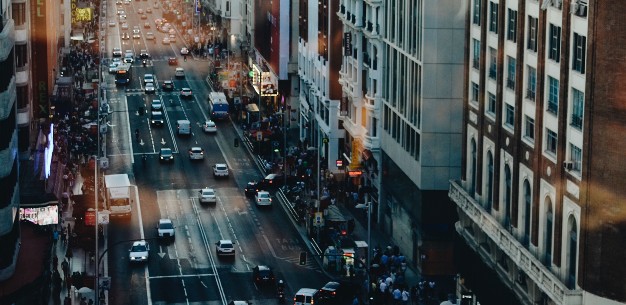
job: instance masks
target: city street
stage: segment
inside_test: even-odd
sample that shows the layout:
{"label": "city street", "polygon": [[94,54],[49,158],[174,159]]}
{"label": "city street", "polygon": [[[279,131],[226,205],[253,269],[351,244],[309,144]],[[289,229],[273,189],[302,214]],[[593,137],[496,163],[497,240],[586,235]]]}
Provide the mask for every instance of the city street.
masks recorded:
{"label": "city street", "polygon": [[[115,86],[115,73],[104,73],[105,94],[111,108],[106,139],[106,152],[110,165],[105,174],[127,173],[137,190],[131,218],[112,218],[108,228],[108,251],[107,256],[108,275],[112,278],[109,304],[225,304],[232,300],[252,300],[254,304],[276,304],[275,289],[256,287],[252,279],[252,267],[262,264],[272,266],[277,278],[285,280],[288,300],[300,287],[318,288],[328,281],[314,259],[308,259],[305,266],[298,265],[299,253],[308,249],[275,197],[273,206],[258,208],[252,200],[244,196],[244,187],[248,181],[261,179],[261,172],[243,147],[233,147],[233,140],[238,136],[231,120],[217,121],[217,133],[210,134],[203,132],[202,125],[207,119],[209,86],[206,80],[209,61],[188,56],[185,61],[179,50],[186,46],[178,29],[176,42],[162,44],[163,33],[156,30],[154,20],[161,17],[161,8],[154,8],[152,1],[133,1],[128,4],[117,4],[109,0],[107,16],[116,26],[106,26],[108,56],[110,60],[112,48],[118,47],[123,51],[131,49],[137,59],[141,50],[148,50],[150,57],[145,67],[139,59],[132,64],[131,82],[125,86]],[[148,261],[144,263],[129,262],[129,250],[132,240],[146,239],[150,247]],[[171,240],[158,240],[156,226],[160,218],[171,218],[175,227],[175,238]],[[231,239],[235,246],[235,257],[217,257],[215,243],[222,239]],[[161,127],[150,123],[152,100],[160,100],[163,105],[164,122]],[[215,189],[218,203],[199,203],[199,190],[206,187]],[[215,163],[227,163],[230,173],[228,178],[214,178],[212,168]],[[143,79],[145,73],[154,74],[156,93],[146,95]],[[204,160],[190,160],[188,151],[193,145],[204,149]],[[189,120],[191,135],[178,135],[177,120]],[[170,148],[173,152],[173,162],[160,162],[159,157],[160,148]],[[134,25],[140,27],[141,39],[123,40],[123,33],[132,31]],[[124,9],[129,30],[122,30],[116,12]],[[173,80],[175,90],[165,92],[160,88],[164,80]],[[180,90],[183,86],[192,89],[192,99],[181,99]],[[137,12],[148,8],[153,10],[144,21]],[[184,69],[186,77],[176,78],[174,73],[177,66]],[[157,37],[151,41],[144,39],[148,30]],[[169,65],[170,56],[178,59],[177,65]],[[143,27],[146,22],[151,24],[150,30]]]}

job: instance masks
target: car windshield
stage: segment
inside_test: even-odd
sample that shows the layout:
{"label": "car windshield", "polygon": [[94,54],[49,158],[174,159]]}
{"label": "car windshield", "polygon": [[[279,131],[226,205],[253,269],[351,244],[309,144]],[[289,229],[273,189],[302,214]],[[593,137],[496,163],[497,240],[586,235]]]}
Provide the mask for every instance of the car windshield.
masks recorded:
{"label": "car windshield", "polygon": [[216,169],[219,170],[226,170],[226,167],[225,166],[217,165],[216,164]]}
{"label": "car windshield", "polygon": [[202,194],[204,196],[214,196],[214,192],[210,190],[204,190]]}
{"label": "car windshield", "polygon": [[131,249],[131,252],[146,252],[147,250],[146,246],[144,245],[133,245]]}
{"label": "car windshield", "polygon": [[160,229],[173,229],[173,224],[168,222],[163,222],[165,223],[160,223]]}
{"label": "car windshield", "polygon": [[229,243],[224,243],[220,245],[222,246],[220,247],[225,248],[233,248],[233,245]]}
{"label": "car windshield", "polygon": [[171,149],[162,149],[161,152],[162,155],[171,155]]}
{"label": "car windshield", "polygon": [[259,198],[265,198],[263,199],[267,198],[271,198],[270,197],[268,193],[259,193]]}

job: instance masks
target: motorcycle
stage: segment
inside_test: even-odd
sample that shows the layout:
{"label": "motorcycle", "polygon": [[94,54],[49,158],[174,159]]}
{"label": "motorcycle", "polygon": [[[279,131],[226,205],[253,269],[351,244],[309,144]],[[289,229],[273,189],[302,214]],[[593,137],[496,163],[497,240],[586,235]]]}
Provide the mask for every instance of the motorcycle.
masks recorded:
{"label": "motorcycle", "polygon": [[143,67],[146,67],[147,63],[148,62],[144,59],[143,61],[142,59],[142,63]]}
{"label": "motorcycle", "polygon": [[278,302],[281,304],[285,303],[286,300],[284,291],[279,291],[278,294]]}

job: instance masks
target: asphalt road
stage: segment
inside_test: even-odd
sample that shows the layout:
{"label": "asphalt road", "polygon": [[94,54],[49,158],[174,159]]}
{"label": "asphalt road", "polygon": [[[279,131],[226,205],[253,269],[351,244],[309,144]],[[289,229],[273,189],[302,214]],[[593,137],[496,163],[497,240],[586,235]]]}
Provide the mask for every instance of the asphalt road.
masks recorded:
{"label": "asphalt road", "polygon": [[[133,66],[132,82],[126,87],[115,87],[113,74],[105,74],[106,97],[111,106],[106,144],[111,167],[106,170],[107,174],[128,173],[136,187],[133,191],[133,215],[129,218],[114,218],[108,226],[108,274],[112,278],[109,304],[225,304],[232,300],[252,300],[254,304],[277,304],[276,294],[273,289],[256,287],[252,280],[252,267],[261,264],[272,266],[278,278],[286,281],[288,300],[300,287],[319,288],[328,280],[312,258],[305,266],[298,266],[299,253],[307,248],[282,207],[275,202],[271,208],[260,208],[244,195],[243,189],[248,181],[261,179],[261,173],[243,147],[233,147],[236,130],[230,120],[217,122],[218,134],[205,134],[201,127],[208,114],[207,98],[210,89],[205,79],[208,73],[208,62],[189,58],[185,62],[179,53],[184,44],[179,34],[176,44],[164,45],[160,41],[165,34],[158,32],[154,26],[154,19],[160,17],[162,8],[153,8],[154,1],[133,1],[129,4],[117,5],[110,0],[107,14],[111,21],[117,21],[117,10],[122,9],[126,12],[131,38],[133,26],[139,26],[142,34],[140,39],[123,40],[119,22],[113,28],[107,24],[107,44],[108,58],[113,47],[132,50],[137,56],[141,49],[147,49],[152,57],[145,68],[138,60]],[[130,264],[128,257],[128,249],[134,239],[146,239],[150,246],[150,257],[146,264]],[[175,225],[176,239],[163,242],[157,238],[156,225],[159,218],[171,218]],[[164,126],[151,126],[149,120],[150,101],[160,99],[164,103],[165,122]],[[235,258],[218,258],[215,251],[215,242],[221,239],[230,239],[235,243],[236,253]],[[217,204],[200,204],[197,191],[204,187],[215,188],[218,198]],[[145,73],[155,74],[158,86],[155,94],[145,95],[142,78]],[[226,163],[230,170],[230,178],[214,179],[211,166],[216,163]],[[176,120],[186,119],[191,122],[192,136],[181,136],[176,133]],[[203,161],[190,161],[187,150],[192,146],[201,146],[206,153]],[[170,147],[174,152],[174,162],[167,163],[159,162],[158,153],[161,147]],[[159,87],[166,78],[174,80],[176,90],[164,93]],[[179,91],[183,86],[193,89],[193,99],[181,100]],[[146,20],[142,20],[136,10],[150,7],[154,10]],[[187,77],[178,79],[174,77],[174,67],[184,67]],[[156,42],[146,41],[144,35],[148,30],[156,34]],[[178,66],[168,65],[168,57],[178,57]],[[151,29],[144,29],[144,22],[150,22]],[[142,115],[139,111],[143,106],[149,112]],[[136,129],[140,131],[138,140],[133,136]],[[141,157],[144,153],[148,156],[144,162]]]}

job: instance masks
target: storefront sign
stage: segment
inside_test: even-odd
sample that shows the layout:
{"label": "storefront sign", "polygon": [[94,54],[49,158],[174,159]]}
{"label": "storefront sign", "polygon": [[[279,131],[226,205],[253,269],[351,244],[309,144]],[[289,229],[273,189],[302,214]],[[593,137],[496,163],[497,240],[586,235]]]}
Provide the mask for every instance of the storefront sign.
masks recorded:
{"label": "storefront sign", "polygon": [[350,170],[349,172],[348,170],[349,177],[360,177],[362,175],[362,171],[360,170]]}

